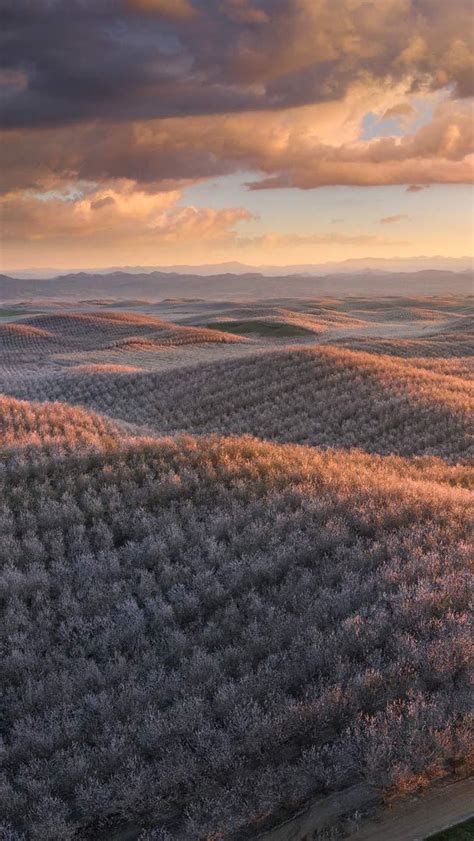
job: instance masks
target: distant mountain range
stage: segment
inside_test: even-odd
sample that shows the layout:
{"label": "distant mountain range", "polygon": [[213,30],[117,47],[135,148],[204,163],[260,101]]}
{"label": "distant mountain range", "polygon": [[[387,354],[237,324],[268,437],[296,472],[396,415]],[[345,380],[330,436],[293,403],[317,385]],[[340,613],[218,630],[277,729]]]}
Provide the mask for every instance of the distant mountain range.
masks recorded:
{"label": "distant mountain range", "polygon": [[[473,258],[468,256],[454,258],[438,256],[432,257],[419,256],[412,258],[361,258],[325,263],[296,264],[283,266],[267,265],[249,265],[237,261],[214,264],[158,266],[121,266],[102,268],[90,268],[83,270],[88,274],[101,275],[122,272],[129,274],[148,274],[154,272],[169,274],[212,276],[227,274],[260,274],[273,277],[293,275],[313,275],[318,276],[330,274],[365,273],[369,271],[382,272],[414,272],[423,270],[458,271],[472,270],[474,266]],[[64,270],[51,267],[44,267],[4,272],[9,276],[24,279],[30,278],[39,279],[53,278],[64,275]]]}
{"label": "distant mountain range", "polygon": [[164,299],[247,300],[307,298],[331,295],[388,295],[423,296],[452,294],[461,295],[474,293],[473,272],[468,270],[458,271],[425,269],[417,272],[399,272],[364,270],[313,276],[309,274],[291,273],[280,276],[269,276],[257,272],[199,275],[191,272],[151,271],[144,272],[116,271],[105,274],[81,272],[62,275],[51,279],[37,278],[22,279],[0,274],[0,302],[38,301],[45,298],[76,302],[87,299],[110,301],[138,298],[147,301],[159,301]]}

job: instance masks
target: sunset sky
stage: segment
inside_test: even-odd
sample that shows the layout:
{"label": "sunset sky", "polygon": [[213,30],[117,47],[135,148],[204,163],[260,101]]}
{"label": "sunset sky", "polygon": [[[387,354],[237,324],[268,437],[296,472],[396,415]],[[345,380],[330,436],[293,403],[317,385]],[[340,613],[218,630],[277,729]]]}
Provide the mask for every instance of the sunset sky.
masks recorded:
{"label": "sunset sky", "polygon": [[183,0],[0,0],[2,32],[0,86],[2,126],[2,270],[47,266],[69,268],[229,261],[276,264],[334,261],[355,257],[463,256],[472,253],[473,95],[474,84],[472,3],[468,0]]}

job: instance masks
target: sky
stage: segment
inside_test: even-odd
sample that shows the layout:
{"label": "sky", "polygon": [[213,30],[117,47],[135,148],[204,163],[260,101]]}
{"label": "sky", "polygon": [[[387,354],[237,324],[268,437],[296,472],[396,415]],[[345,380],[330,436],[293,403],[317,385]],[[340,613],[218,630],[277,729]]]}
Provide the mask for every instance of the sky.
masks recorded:
{"label": "sky", "polygon": [[1,270],[49,266],[70,269],[124,265],[159,265],[213,263],[235,260],[256,265],[317,263],[367,257],[464,256],[473,253],[473,168],[474,18],[469,0],[67,0],[0,0],[1,222]]}

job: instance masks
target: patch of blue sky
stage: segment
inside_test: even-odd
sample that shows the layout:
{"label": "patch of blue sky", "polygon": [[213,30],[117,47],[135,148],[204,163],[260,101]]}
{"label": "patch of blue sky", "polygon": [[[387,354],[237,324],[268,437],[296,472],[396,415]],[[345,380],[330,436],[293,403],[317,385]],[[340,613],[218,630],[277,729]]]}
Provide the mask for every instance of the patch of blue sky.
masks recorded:
{"label": "patch of blue sky", "polygon": [[82,199],[85,194],[84,190],[76,186],[71,186],[58,190],[35,191],[31,190],[25,191],[25,195],[28,199],[32,198],[38,201],[45,202],[52,201],[75,202]]}
{"label": "patch of blue sky", "polygon": [[307,235],[317,232],[369,233],[380,232],[379,220],[387,215],[409,217],[383,231],[386,235],[404,229],[408,232],[413,227],[418,230],[431,223],[442,225],[448,203],[450,207],[450,224],[465,227],[465,218],[471,218],[472,190],[468,185],[434,185],[418,192],[407,192],[407,185],[363,187],[333,186],[307,190],[290,189],[286,188],[252,191],[245,185],[252,181],[259,181],[261,174],[252,171],[212,179],[184,189],[180,204],[219,209],[230,207],[245,207],[255,218],[239,223],[239,229],[249,235],[270,232]]}
{"label": "patch of blue sky", "polygon": [[364,116],[362,123],[361,140],[369,140],[386,137],[402,137],[408,134],[413,134],[432,121],[435,109],[440,103],[448,98],[450,93],[448,89],[444,89],[428,99],[419,97],[412,98],[407,104],[412,110],[406,114],[384,116],[379,113],[369,112]]}
{"label": "patch of blue sky", "polygon": [[373,112],[368,112],[364,117],[362,123],[362,128],[361,139],[366,140],[370,140],[385,137],[403,137],[406,133],[401,117],[392,117],[385,120],[380,118],[380,115]]}

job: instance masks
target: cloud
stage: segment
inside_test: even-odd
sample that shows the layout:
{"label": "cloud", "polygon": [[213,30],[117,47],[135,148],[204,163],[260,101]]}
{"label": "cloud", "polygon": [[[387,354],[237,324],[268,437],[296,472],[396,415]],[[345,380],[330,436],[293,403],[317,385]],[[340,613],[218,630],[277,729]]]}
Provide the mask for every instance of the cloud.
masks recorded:
{"label": "cloud", "polygon": [[382,120],[386,120],[395,117],[411,117],[415,115],[416,111],[414,107],[409,103],[399,103],[393,106],[392,106],[386,110],[382,117]]}
{"label": "cloud", "polygon": [[7,194],[0,202],[0,209],[3,220],[2,231],[6,240],[17,243],[39,242],[82,241],[92,248],[97,242],[108,249],[115,244],[130,245],[181,243],[184,248],[188,243],[206,241],[211,242],[232,237],[236,223],[252,218],[250,213],[242,208],[212,209],[178,205],[181,195],[178,191],[152,194],[137,190],[133,184],[125,181],[115,187],[93,189],[84,184],[83,191],[74,200],[69,193],[38,193],[24,192]]}
{"label": "cloud", "polygon": [[410,184],[406,189],[407,194],[408,193],[417,193],[429,188],[429,184]]}
{"label": "cloud", "polygon": [[408,215],[404,214],[398,214],[396,215],[383,217],[379,219],[379,223],[385,225],[390,224],[394,224],[411,219]]}
{"label": "cloud", "polygon": [[111,121],[163,118],[192,114],[212,114],[281,109],[343,99],[354,82],[398,84],[405,81],[413,92],[451,87],[454,96],[463,97],[473,93],[474,80],[472,48],[469,41],[472,11],[470,0],[384,0],[378,3],[362,0],[236,0],[97,0],[93,3],[76,0],[1,0],[2,28],[6,34],[2,50],[2,66],[6,72],[26,77],[26,84],[10,86],[10,95],[2,110],[2,123],[10,128],[29,125],[59,125],[90,120]]}
{"label": "cloud", "polygon": [[405,240],[390,239],[371,233],[347,233],[343,231],[302,234],[289,234],[272,231],[261,234],[247,234],[238,227],[256,217],[243,207],[213,208],[184,205],[180,191],[152,193],[138,189],[135,183],[123,179],[107,186],[81,182],[56,190],[37,192],[29,190],[8,193],[0,200],[6,260],[19,252],[40,255],[51,250],[77,260],[85,251],[91,255],[109,254],[128,261],[135,254],[156,262],[159,254],[176,257],[176,247],[189,253],[202,253],[210,249],[225,255],[231,249],[252,252],[292,251],[300,252],[320,246],[333,250],[340,248],[381,250],[410,244]]}
{"label": "cloud", "polygon": [[110,195],[105,197],[96,199],[90,202],[90,210],[99,210],[103,208],[111,205],[115,205],[115,199]]}
{"label": "cloud", "polygon": [[221,10],[231,20],[237,23],[241,23],[260,24],[269,23],[270,18],[267,12],[261,8],[257,8],[247,0],[224,0],[221,5]]}
{"label": "cloud", "polygon": [[[250,191],[286,188],[310,190],[322,187],[402,185],[412,194],[435,184],[472,183],[474,157],[472,117],[467,98],[473,91],[473,55],[469,39],[472,11],[469,0],[207,0],[0,0],[3,39],[0,95],[3,126],[1,176],[3,235],[16,243],[87,243],[88,248],[129,243],[130,249],[170,243],[235,241],[234,227],[251,216],[242,207],[223,209],[185,207],[180,197],[187,185],[236,173],[252,173]],[[378,124],[395,119],[394,136],[366,137],[364,122],[368,115]],[[318,240],[289,239],[286,247],[317,244]],[[285,242],[281,234],[271,234],[275,242]],[[339,244],[352,246],[348,237]],[[392,131],[390,121],[382,134]]]}
{"label": "cloud", "polygon": [[412,134],[360,141],[361,123],[369,105],[383,113],[400,94],[398,89],[356,86],[342,102],[328,103],[281,111],[179,118],[121,123],[110,126],[94,122],[72,127],[10,131],[5,135],[2,147],[2,181],[4,191],[15,188],[52,189],[56,184],[73,180],[101,182],[124,178],[139,184],[142,190],[159,191],[181,189],[191,182],[246,170],[261,173],[261,177],[249,184],[252,190],[289,186],[305,189],[336,185],[372,186],[393,184],[408,185],[450,184],[471,182],[473,145],[471,112],[467,102],[446,100],[436,107],[431,121]]}
{"label": "cloud", "polygon": [[128,7],[133,10],[154,14],[176,21],[183,21],[190,20],[198,14],[197,9],[187,0],[128,0]]}
{"label": "cloud", "polygon": [[388,239],[370,234],[348,234],[338,233],[301,235],[293,234],[285,234],[270,232],[261,236],[249,237],[238,236],[237,243],[240,247],[257,247],[262,250],[285,249],[285,250],[307,246],[365,246],[369,247],[404,246],[409,245],[409,241]]}
{"label": "cloud", "polygon": [[[408,132],[415,122],[418,116],[417,109],[409,102],[400,102],[388,108],[382,116],[376,125],[380,128],[388,121],[388,127],[393,125],[398,123],[398,129]],[[390,133],[388,130],[386,133]]]}
{"label": "cloud", "polygon": [[298,187],[302,189],[336,185],[377,186],[396,184],[410,184],[471,183],[473,179],[474,152],[471,110],[467,103],[459,102],[455,103],[449,102],[438,107],[431,122],[422,126],[417,132],[401,137],[387,137],[366,141],[345,142],[338,145],[319,142],[308,143],[308,138],[300,135],[278,151],[273,160],[266,162],[261,168],[269,172],[269,176],[248,186],[253,190],[286,187]]}

